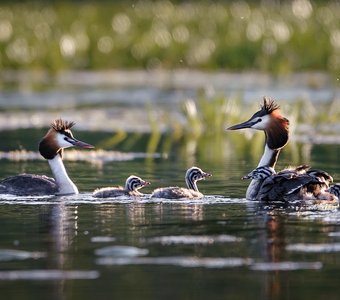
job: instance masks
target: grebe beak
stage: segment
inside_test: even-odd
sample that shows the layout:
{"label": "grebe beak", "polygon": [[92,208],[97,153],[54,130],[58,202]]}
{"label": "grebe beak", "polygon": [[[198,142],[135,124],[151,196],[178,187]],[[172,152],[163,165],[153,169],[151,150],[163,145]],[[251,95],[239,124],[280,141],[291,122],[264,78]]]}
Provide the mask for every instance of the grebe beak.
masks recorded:
{"label": "grebe beak", "polygon": [[205,172],[202,174],[203,178],[211,177],[213,175],[209,173],[205,173]]}
{"label": "grebe beak", "polygon": [[146,186],[151,184],[151,183],[147,181],[143,181],[145,182],[142,182],[142,186]]}
{"label": "grebe beak", "polygon": [[94,148],[94,146],[90,144],[74,139],[69,139],[69,142],[75,146],[81,148]]}
{"label": "grebe beak", "polygon": [[249,120],[242,123],[231,126],[226,129],[228,130],[235,130],[247,128],[250,128],[258,122],[256,121],[252,118],[250,119]]}

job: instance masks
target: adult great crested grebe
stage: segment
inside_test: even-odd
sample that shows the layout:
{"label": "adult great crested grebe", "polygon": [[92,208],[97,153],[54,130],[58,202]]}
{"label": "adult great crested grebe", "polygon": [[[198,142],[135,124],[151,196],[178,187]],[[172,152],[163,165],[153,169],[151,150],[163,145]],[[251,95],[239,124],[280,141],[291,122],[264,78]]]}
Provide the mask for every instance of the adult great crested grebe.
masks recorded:
{"label": "adult great crested grebe", "polygon": [[127,179],[124,187],[118,186],[120,187],[106,187],[97,189],[94,191],[92,196],[98,198],[118,197],[121,196],[143,196],[143,194],[138,191],[139,189],[144,187],[145,186],[150,184],[150,182],[145,181],[141,179],[141,178],[137,176],[132,175],[127,178]]}
{"label": "adult great crested grebe", "polygon": [[[313,195],[316,199],[329,194],[329,199],[323,199],[333,201],[334,197],[329,193],[323,194],[333,180],[331,176],[325,172],[320,170],[312,170],[307,166],[304,165],[296,168],[289,168],[280,172],[271,175],[265,180],[250,176],[252,180],[248,187],[246,194],[246,198],[251,200],[282,201],[296,200]],[[265,143],[264,152],[257,167],[268,167],[274,169],[281,149],[287,144],[289,137],[289,121],[281,115],[278,105],[270,98],[264,96],[262,108],[257,112],[247,121],[227,128],[229,130],[235,130],[248,128],[265,131]]]}
{"label": "adult great crested grebe", "polygon": [[69,177],[65,169],[62,159],[64,149],[75,146],[82,148],[94,148],[93,146],[84,142],[74,139],[71,129],[75,123],[57,119],[51,125],[51,127],[39,143],[39,153],[48,161],[54,178],[48,177],[44,175],[24,174],[15,175],[7,178],[0,181],[0,194],[10,194],[20,196],[55,195],[78,194],[78,189]]}
{"label": "adult great crested grebe", "polygon": [[176,199],[189,198],[189,199],[196,198],[200,198],[204,196],[198,189],[197,185],[197,181],[202,180],[206,178],[211,176],[211,174],[204,172],[198,167],[192,167],[187,170],[185,177],[187,188],[177,187],[171,187],[159,188],[153,191],[151,197],[154,198]]}

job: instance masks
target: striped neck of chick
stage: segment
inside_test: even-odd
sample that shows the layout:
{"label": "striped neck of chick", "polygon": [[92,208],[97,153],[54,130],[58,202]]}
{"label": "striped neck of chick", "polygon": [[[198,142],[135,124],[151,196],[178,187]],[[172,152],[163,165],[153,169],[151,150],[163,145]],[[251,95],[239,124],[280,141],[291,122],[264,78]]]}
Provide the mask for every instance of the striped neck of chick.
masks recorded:
{"label": "striped neck of chick", "polygon": [[275,170],[271,167],[265,166],[260,166],[262,167],[258,167],[252,171],[247,175],[241,178],[244,179],[252,179],[263,180],[272,175],[276,174]]}
{"label": "striped neck of chick", "polygon": [[185,181],[188,188],[195,191],[198,191],[197,182],[198,181],[204,179],[209,176],[211,176],[210,174],[203,172],[200,168],[196,167],[191,167],[193,168],[188,169],[185,175]]}
{"label": "striped neck of chick", "polygon": [[332,185],[326,190],[330,193],[334,195],[340,199],[340,183],[338,183],[333,185]]}

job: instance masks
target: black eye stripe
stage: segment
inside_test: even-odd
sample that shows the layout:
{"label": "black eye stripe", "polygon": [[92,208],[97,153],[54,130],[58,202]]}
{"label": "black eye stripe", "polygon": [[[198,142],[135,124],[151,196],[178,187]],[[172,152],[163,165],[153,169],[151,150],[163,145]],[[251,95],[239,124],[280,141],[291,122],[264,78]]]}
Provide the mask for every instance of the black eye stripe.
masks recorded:
{"label": "black eye stripe", "polygon": [[201,178],[202,173],[200,171],[196,170],[192,170],[189,175],[189,178],[192,180],[199,180],[197,179]]}
{"label": "black eye stripe", "polygon": [[69,131],[62,130],[64,131],[60,131],[60,133],[69,138],[73,139],[73,136],[71,132]]}

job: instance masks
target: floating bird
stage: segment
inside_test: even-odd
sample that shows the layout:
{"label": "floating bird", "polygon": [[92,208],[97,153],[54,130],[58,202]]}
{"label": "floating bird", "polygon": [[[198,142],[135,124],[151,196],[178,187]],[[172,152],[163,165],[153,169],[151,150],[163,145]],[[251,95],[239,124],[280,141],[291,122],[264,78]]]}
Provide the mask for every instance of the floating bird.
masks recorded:
{"label": "floating bird", "polygon": [[332,180],[332,177],[327,173],[323,171],[310,169],[309,165],[302,165],[295,168],[288,168],[276,173],[273,168],[264,166],[257,168],[241,179],[251,179],[260,181],[259,188],[257,193],[256,200],[265,201],[281,200],[288,202],[296,200],[328,200],[332,202],[338,200],[338,198],[335,192],[330,191],[329,184]]}
{"label": "floating bird", "polygon": [[[252,180],[248,187],[246,194],[246,198],[252,200],[281,201],[297,200],[307,198],[311,195],[315,198],[329,196],[331,201],[335,198],[329,193],[325,193],[325,189],[327,189],[332,181],[332,177],[326,172],[320,170],[310,169],[309,166],[303,165],[296,168],[289,168],[276,174],[272,174],[266,179],[258,178],[250,176]],[[279,106],[270,98],[264,96],[262,108],[252,116],[248,121],[229,127],[228,130],[235,130],[247,128],[265,131],[265,143],[264,152],[257,167],[268,167],[274,170],[281,149],[287,144],[289,137],[289,121],[281,115]]]}
{"label": "floating bird", "polygon": [[118,186],[120,187],[107,187],[96,189],[93,193],[93,197],[100,198],[116,197],[123,196],[143,196],[142,192],[137,191],[145,186],[150,184],[150,182],[145,181],[141,179],[141,178],[137,176],[132,175],[127,178],[127,179],[124,187]]}
{"label": "floating bird", "polygon": [[185,177],[186,185],[187,183],[187,188],[175,187],[171,187],[159,188],[153,191],[151,197],[154,198],[178,199],[185,198],[190,198],[188,199],[196,198],[200,198],[204,196],[198,189],[197,185],[197,181],[202,180],[206,178],[211,176],[211,174],[204,172],[198,167],[192,167],[187,170]]}
{"label": "floating bird", "polygon": [[62,159],[64,149],[75,146],[82,148],[95,148],[91,145],[74,138],[71,129],[75,124],[74,122],[63,121],[62,119],[57,119],[52,124],[46,135],[41,139],[39,146],[39,153],[48,161],[54,178],[43,175],[23,174],[12,176],[0,181],[0,194],[11,194],[21,196],[53,195],[55,194],[59,195],[78,194],[78,189],[69,177],[65,169]]}
{"label": "floating bird", "polygon": [[339,198],[340,200],[340,183],[336,183],[338,184],[331,185],[326,191],[327,191],[332,194]]}
{"label": "floating bird", "polygon": [[276,174],[274,168],[266,166],[261,166],[263,167],[258,167],[252,171],[247,175],[242,177],[242,179],[250,179],[263,180],[269,177],[274,174]]}

